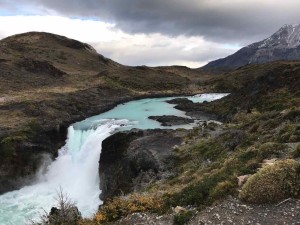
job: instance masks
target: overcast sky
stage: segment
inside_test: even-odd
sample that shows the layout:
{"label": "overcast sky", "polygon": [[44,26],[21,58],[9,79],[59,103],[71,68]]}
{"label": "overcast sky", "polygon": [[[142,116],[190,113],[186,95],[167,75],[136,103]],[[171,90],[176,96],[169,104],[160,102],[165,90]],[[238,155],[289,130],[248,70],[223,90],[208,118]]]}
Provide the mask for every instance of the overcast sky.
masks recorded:
{"label": "overcast sky", "polygon": [[44,31],[59,34],[91,44],[101,54],[123,64],[132,65],[147,65],[151,66],[166,65],[184,65],[192,67],[199,67],[212,60],[223,57],[233,53],[241,47],[263,39],[269,36],[285,24],[295,24],[300,22],[300,0],[21,0],[17,1],[5,0],[0,0],[0,38],[19,33],[30,31]]}

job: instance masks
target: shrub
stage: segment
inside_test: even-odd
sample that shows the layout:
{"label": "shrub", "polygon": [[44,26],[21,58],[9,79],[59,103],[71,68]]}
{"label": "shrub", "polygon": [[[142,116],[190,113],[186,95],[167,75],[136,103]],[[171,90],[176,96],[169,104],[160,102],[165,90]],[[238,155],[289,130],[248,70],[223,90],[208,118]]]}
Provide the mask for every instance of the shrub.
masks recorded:
{"label": "shrub", "polygon": [[294,158],[300,158],[300,144],[298,144],[297,148],[293,151],[291,152],[291,156]]}
{"label": "shrub", "polygon": [[299,120],[300,116],[300,108],[298,107],[299,108],[294,108],[290,109],[287,113],[285,113],[283,117],[284,117],[284,119],[288,120],[295,121]]}
{"label": "shrub", "polygon": [[[184,205],[190,205],[201,206],[208,205],[217,200],[225,196],[228,194],[232,193],[236,186],[232,182],[232,176],[230,176],[231,171],[224,169],[217,170],[208,175],[204,176],[202,180],[189,185],[184,188],[179,192],[173,194],[167,198],[167,204],[171,206]],[[216,193],[223,187],[224,189],[220,193]]]}
{"label": "shrub", "polygon": [[281,142],[295,142],[300,141],[299,137],[300,131],[300,127],[294,124],[288,123],[290,124],[286,124],[279,132],[277,136],[277,139]]}
{"label": "shrub", "polygon": [[280,143],[272,142],[266,142],[259,146],[259,150],[258,148],[259,153],[259,157],[262,159],[263,159],[274,156],[274,157],[278,157],[286,148],[286,146]]}
{"label": "shrub", "polygon": [[300,195],[300,163],[294,160],[288,159],[290,160],[278,161],[273,165],[267,166],[263,168],[258,172],[249,178],[249,179],[243,187],[241,191],[239,196],[242,200],[253,203],[266,203],[277,202],[285,198],[296,196]]}
{"label": "shrub", "polygon": [[263,160],[264,159],[272,157],[278,157],[283,153],[286,148],[286,146],[282,144],[274,142],[267,142],[265,143],[250,147],[243,151],[239,154],[238,159],[242,161],[242,162],[246,162],[252,159],[256,159],[257,162],[259,162]]}
{"label": "shrub", "polygon": [[142,212],[147,211],[159,213],[163,212],[164,208],[163,199],[159,196],[153,195],[134,194],[124,197],[117,197],[108,202],[103,206],[99,210],[95,218],[97,224],[101,224],[107,222],[118,220],[122,217],[135,212]]}
{"label": "shrub", "polygon": [[194,213],[190,211],[185,211],[187,212],[183,212],[175,215],[173,221],[173,225],[183,225],[187,223],[193,216]]}
{"label": "shrub", "polygon": [[217,184],[213,190],[211,192],[211,197],[214,199],[220,199],[225,197],[229,194],[232,193],[236,185],[235,185],[233,181],[227,180],[225,181],[223,181]]}
{"label": "shrub", "polygon": [[56,225],[61,225],[65,224],[70,225],[78,225],[80,220],[81,220],[81,214],[78,210],[78,209],[75,205],[75,203],[71,201],[67,194],[63,193],[63,189],[62,191],[61,187],[57,193],[57,198],[56,198],[58,206],[57,207],[52,207],[50,213],[44,213],[44,214],[40,216],[40,218],[38,222],[32,221],[32,225],[49,225],[47,224]]}

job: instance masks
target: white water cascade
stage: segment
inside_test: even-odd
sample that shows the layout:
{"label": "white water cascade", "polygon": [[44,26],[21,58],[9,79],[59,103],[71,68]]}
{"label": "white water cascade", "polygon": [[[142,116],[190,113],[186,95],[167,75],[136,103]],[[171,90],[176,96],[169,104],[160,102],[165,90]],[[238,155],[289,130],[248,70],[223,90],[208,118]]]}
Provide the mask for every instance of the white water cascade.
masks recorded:
{"label": "white water cascade", "polygon": [[122,125],[128,123],[128,120],[105,120],[99,121],[100,125],[94,129],[84,130],[77,130],[71,125],[68,130],[68,139],[65,146],[59,150],[59,156],[49,167],[47,173],[38,179],[37,184],[25,187],[19,190],[2,195],[0,199],[0,225],[11,225],[9,224],[18,225],[26,224],[30,219],[38,217],[40,213],[43,209],[48,212],[55,203],[59,187],[63,188],[63,192],[67,193],[70,199],[76,203],[83,216],[88,217],[93,215],[101,203],[99,197],[100,192],[99,188],[98,163],[101,151],[101,142]]}
{"label": "white water cascade", "polygon": [[[98,163],[100,157],[102,141],[113,133],[119,130],[127,130],[133,128],[145,129],[164,128],[156,121],[148,119],[149,116],[172,115],[187,117],[184,112],[175,109],[172,105],[165,102],[174,98],[154,98],[152,99],[143,99],[122,104],[109,111],[74,124],[68,128],[68,138],[64,147],[59,150],[59,157],[49,165],[46,173],[38,176],[36,183],[18,190],[6,193],[0,196],[0,225],[24,225],[31,219],[38,218],[40,213],[44,210],[48,212],[56,203],[57,192],[61,186],[64,193],[67,193],[71,200],[76,202],[78,208],[84,217],[90,217],[95,213],[101,203],[99,199],[100,192],[99,187]],[[212,101],[226,96],[228,94],[206,94],[204,95],[188,96],[187,98],[195,102]],[[191,129],[197,123],[167,127],[173,129],[180,128]]]}

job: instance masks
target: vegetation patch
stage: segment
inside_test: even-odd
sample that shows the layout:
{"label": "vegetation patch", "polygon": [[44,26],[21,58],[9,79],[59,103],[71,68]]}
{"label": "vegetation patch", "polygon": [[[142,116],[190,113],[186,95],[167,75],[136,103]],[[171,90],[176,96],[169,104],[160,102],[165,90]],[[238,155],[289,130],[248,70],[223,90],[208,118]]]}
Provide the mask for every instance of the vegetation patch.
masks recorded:
{"label": "vegetation patch", "polygon": [[298,144],[295,150],[294,149],[291,153],[292,158],[300,158],[300,144]]}
{"label": "vegetation patch", "polygon": [[263,168],[258,172],[249,178],[249,179],[243,187],[239,195],[242,200],[253,203],[266,203],[277,202],[285,198],[291,197],[295,197],[299,196],[300,192],[300,163],[291,159],[279,161],[272,165],[267,166]]}
{"label": "vegetation patch", "polygon": [[114,198],[106,203],[101,207],[96,215],[94,220],[95,224],[103,224],[103,223],[117,220],[129,214],[137,212],[150,212],[161,213],[165,210],[165,206],[162,197],[155,195],[145,195],[136,193],[128,196]]}
{"label": "vegetation patch", "polygon": [[175,215],[173,221],[173,225],[182,225],[186,224],[193,216],[195,214],[191,211],[186,211]]}

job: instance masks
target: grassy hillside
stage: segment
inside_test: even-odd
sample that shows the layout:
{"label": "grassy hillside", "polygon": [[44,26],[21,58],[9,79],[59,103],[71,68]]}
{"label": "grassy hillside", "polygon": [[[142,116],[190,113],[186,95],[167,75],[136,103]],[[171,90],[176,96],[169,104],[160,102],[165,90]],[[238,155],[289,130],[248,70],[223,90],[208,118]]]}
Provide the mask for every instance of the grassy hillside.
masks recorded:
{"label": "grassy hillside", "polygon": [[208,104],[201,105],[202,109],[209,111],[228,118],[240,111],[245,111],[249,112],[256,109],[262,112],[269,111],[281,111],[286,109],[300,106],[300,62],[273,62],[268,64],[246,66],[229,73],[225,73],[221,78],[217,78],[211,82],[211,83],[216,91],[221,90],[232,93],[231,95],[219,101]]}

